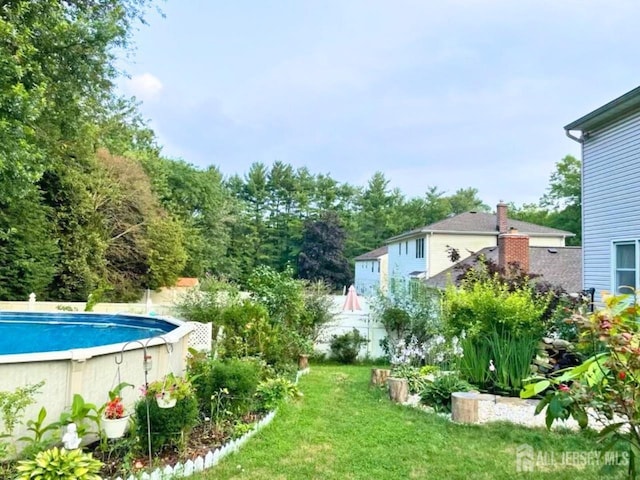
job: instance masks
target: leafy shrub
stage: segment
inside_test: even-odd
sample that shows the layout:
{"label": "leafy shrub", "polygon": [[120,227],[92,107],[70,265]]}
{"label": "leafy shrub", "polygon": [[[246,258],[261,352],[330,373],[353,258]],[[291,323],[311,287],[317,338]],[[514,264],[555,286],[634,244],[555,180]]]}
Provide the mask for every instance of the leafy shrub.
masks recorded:
{"label": "leafy shrub", "polygon": [[551,296],[536,296],[531,287],[524,285],[511,289],[496,276],[476,281],[472,278],[468,278],[458,287],[451,285],[446,289],[444,303],[444,312],[446,324],[450,334],[460,337],[465,333],[467,338],[482,337],[496,331],[500,334],[523,335],[533,335],[541,338],[547,328],[541,321],[550,300]]}
{"label": "leafy shrub", "polygon": [[186,397],[177,401],[173,408],[159,408],[154,395],[148,392],[146,397],[136,403],[135,408],[137,421],[136,426],[136,431],[142,449],[146,449],[148,444],[147,417],[147,403],[148,401],[151,436],[151,448],[156,453],[166,447],[175,446],[183,446],[190,431],[196,424],[198,420],[198,403],[195,397]]}
{"label": "leafy shrub", "polygon": [[341,363],[346,364],[354,363],[359,353],[361,346],[368,343],[368,339],[362,336],[358,330],[354,328],[351,332],[346,333],[342,335],[333,335],[330,346],[332,357]]}
{"label": "leafy shrub", "polygon": [[473,388],[467,382],[461,379],[456,374],[444,374],[437,376],[432,382],[427,382],[420,394],[421,399],[421,403],[431,406],[438,412],[451,412],[451,394],[455,392],[462,392],[469,391]]}
{"label": "leafy shrub", "polygon": [[221,345],[221,355],[227,358],[232,357],[262,356],[268,363],[274,363],[281,359],[287,346],[283,338],[281,326],[273,325],[265,307],[251,300],[245,300],[237,304],[228,307],[220,314],[220,321],[224,328],[224,335]]}
{"label": "leafy shrub", "polygon": [[440,310],[440,293],[426,286],[420,282],[394,280],[390,282],[388,291],[379,293],[374,299],[371,306],[374,318],[384,325],[387,335],[380,343],[386,354],[391,356],[396,349],[398,342],[403,341],[407,344],[412,337],[416,337],[418,343],[422,344],[429,338],[441,333]]}
{"label": "leafy shrub", "polygon": [[[16,427],[21,421],[25,411],[28,406],[35,403],[34,396],[44,384],[44,380],[36,384],[17,388],[13,391],[0,391],[0,424],[4,427],[0,431],[0,438],[12,436]],[[0,441],[0,460],[15,452],[15,446],[6,441]]]}
{"label": "leafy shrub", "polygon": [[549,330],[552,335],[561,339],[574,343],[578,343],[579,339],[578,333],[578,329],[575,323],[571,321],[571,317],[575,314],[586,309],[590,298],[583,296],[571,297],[573,296],[563,295],[557,301],[557,305],[550,317],[550,321]]}
{"label": "leafy shrub", "polygon": [[199,367],[200,374],[194,381],[196,392],[200,406],[207,413],[211,407],[212,396],[217,395],[225,388],[227,392],[224,397],[223,408],[239,416],[248,412],[252,406],[258,384],[261,378],[262,368],[260,362],[252,359],[227,359],[221,362],[210,360]]}
{"label": "leafy shrub", "polygon": [[[578,314],[573,317],[581,341],[590,344],[592,350],[599,352],[575,367],[558,372],[550,378],[534,377],[521,393],[522,399],[544,394],[536,409],[536,415],[545,410],[545,420],[549,429],[555,421],[573,417],[582,428],[586,428],[593,417],[601,425],[608,425],[600,433],[604,451],[619,449],[629,454],[628,465],[628,478],[638,478],[638,467],[640,458],[640,404],[637,400],[640,389],[640,331],[637,324],[640,316],[639,290],[629,295],[603,295],[604,308],[589,314]],[[591,414],[587,415],[587,409],[591,409]]]}
{"label": "leafy shrub", "polygon": [[333,302],[330,293],[330,287],[321,281],[306,283],[304,293],[304,309],[301,315],[297,330],[303,337],[309,340],[311,348],[300,353],[307,354],[313,353],[313,341],[318,339],[325,325],[332,321],[335,315],[332,312]]}
{"label": "leafy shrub", "polygon": [[275,409],[282,403],[288,399],[299,398],[302,394],[293,382],[281,377],[277,378],[273,378],[262,382],[258,385],[256,395],[263,410],[267,411]]}
{"label": "leafy shrub", "polygon": [[411,326],[411,317],[407,311],[395,306],[390,306],[383,310],[381,317],[381,322],[387,332],[396,334],[396,336],[401,337]]}
{"label": "leafy shrub", "polygon": [[295,326],[304,310],[304,283],[293,278],[293,272],[291,268],[287,268],[284,272],[279,272],[270,267],[262,265],[257,267],[252,273],[247,282],[249,290],[257,301],[266,307],[270,317],[274,322],[291,327]]}
{"label": "leafy shrub", "polygon": [[198,288],[189,290],[176,307],[177,312],[181,318],[187,321],[193,321],[203,323],[213,323],[217,326],[220,326],[220,317],[223,311],[229,306],[238,303],[239,299],[239,292],[236,286],[223,279],[219,279],[211,277],[206,277],[201,280]]}
{"label": "leafy shrub", "polygon": [[20,473],[16,480],[101,480],[99,473],[103,463],[93,458],[91,454],[84,453],[79,449],[67,451],[68,450],[55,448],[39,452],[33,459],[20,461],[17,470]]}

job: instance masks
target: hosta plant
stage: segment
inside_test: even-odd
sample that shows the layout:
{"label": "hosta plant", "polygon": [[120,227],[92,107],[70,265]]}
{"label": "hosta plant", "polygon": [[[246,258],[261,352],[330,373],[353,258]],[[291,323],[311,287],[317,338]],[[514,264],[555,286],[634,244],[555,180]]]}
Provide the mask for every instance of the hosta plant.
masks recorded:
{"label": "hosta plant", "polygon": [[281,377],[277,377],[262,382],[257,386],[256,396],[265,410],[272,410],[276,408],[282,403],[288,399],[294,399],[303,396],[302,392],[298,388],[293,382]]}
{"label": "hosta plant", "polygon": [[420,395],[422,403],[432,407],[436,412],[451,412],[451,393],[469,391],[473,388],[469,383],[459,378],[457,374],[450,373],[439,374],[432,382],[427,382]]}
{"label": "hosta plant", "polygon": [[19,474],[16,480],[101,480],[99,473],[103,463],[93,458],[91,454],[84,453],[80,450],[69,450],[54,448],[40,452],[33,459],[20,461],[17,470]]}

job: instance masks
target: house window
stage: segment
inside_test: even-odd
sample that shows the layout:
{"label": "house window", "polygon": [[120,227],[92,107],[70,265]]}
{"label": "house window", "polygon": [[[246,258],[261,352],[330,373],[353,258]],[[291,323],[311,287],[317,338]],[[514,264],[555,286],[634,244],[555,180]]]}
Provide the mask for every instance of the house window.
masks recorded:
{"label": "house window", "polygon": [[371,265],[371,272],[374,272],[374,263],[372,260]]}
{"label": "house window", "polygon": [[377,272],[380,273],[380,261],[378,261],[377,266]]}
{"label": "house window", "polygon": [[406,241],[405,244],[405,254],[408,254],[408,241]]}
{"label": "house window", "polygon": [[632,289],[636,289],[637,256],[636,253],[636,242],[622,242],[614,244],[615,254],[615,291],[619,293],[630,293]]}
{"label": "house window", "polygon": [[416,239],[416,258],[424,258],[424,238],[418,238],[420,239]]}
{"label": "house window", "polygon": [[399,243],[398,246],[398,254],[401,255],[401,243]]}

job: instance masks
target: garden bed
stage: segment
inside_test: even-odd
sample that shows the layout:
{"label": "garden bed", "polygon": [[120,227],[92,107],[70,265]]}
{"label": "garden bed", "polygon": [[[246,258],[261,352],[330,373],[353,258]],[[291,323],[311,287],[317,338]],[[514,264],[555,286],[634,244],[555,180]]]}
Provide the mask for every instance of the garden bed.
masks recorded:
{"label": "garden bed", "polygon": [[[101,474],[104,479],[117,478],[127,478],[131,475],[137,475],[158,468],[164,471],[168,466],[173,470],[179,464],[183,465],[190,460],[194,464],[200,456],[203,460],[209,452],[214,452],[242,436],[235,434],[232,428],[215,429],[208,422],[197,425],[190,434],[186,444],[182,449],[166,448],[152,457],[153,464],[149,466],[149,457],[144,451],[134,456],[127,455],[127,450],[130,446],[130,440],[110,441],[108,449],[102,449],[98,441],[87,448],[95,457],[104,463]],[[252,413],[243,417],[243,423],[246,427],[246,432],[250,432],[263,424],[259,422],[267,418],[267,414]]]}

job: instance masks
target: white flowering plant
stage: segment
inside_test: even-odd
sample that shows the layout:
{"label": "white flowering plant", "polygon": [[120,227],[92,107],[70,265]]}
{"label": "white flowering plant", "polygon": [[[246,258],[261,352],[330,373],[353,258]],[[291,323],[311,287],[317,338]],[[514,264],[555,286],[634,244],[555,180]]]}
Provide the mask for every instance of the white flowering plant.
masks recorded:
{"label": "white flowering plant", "polygon": [[433,373],[442,369],[447,370],[456,369],[459,360],[464,354],[458,338],[454,337],[449,340],[438,334],[421,343],[414,334],[408,339],[401,339],[391,353],[392,376],[408,379],[410,393],[419,393],[429,380],[429,374],[422,372],[423,366],[429,366],[429,373]]}

